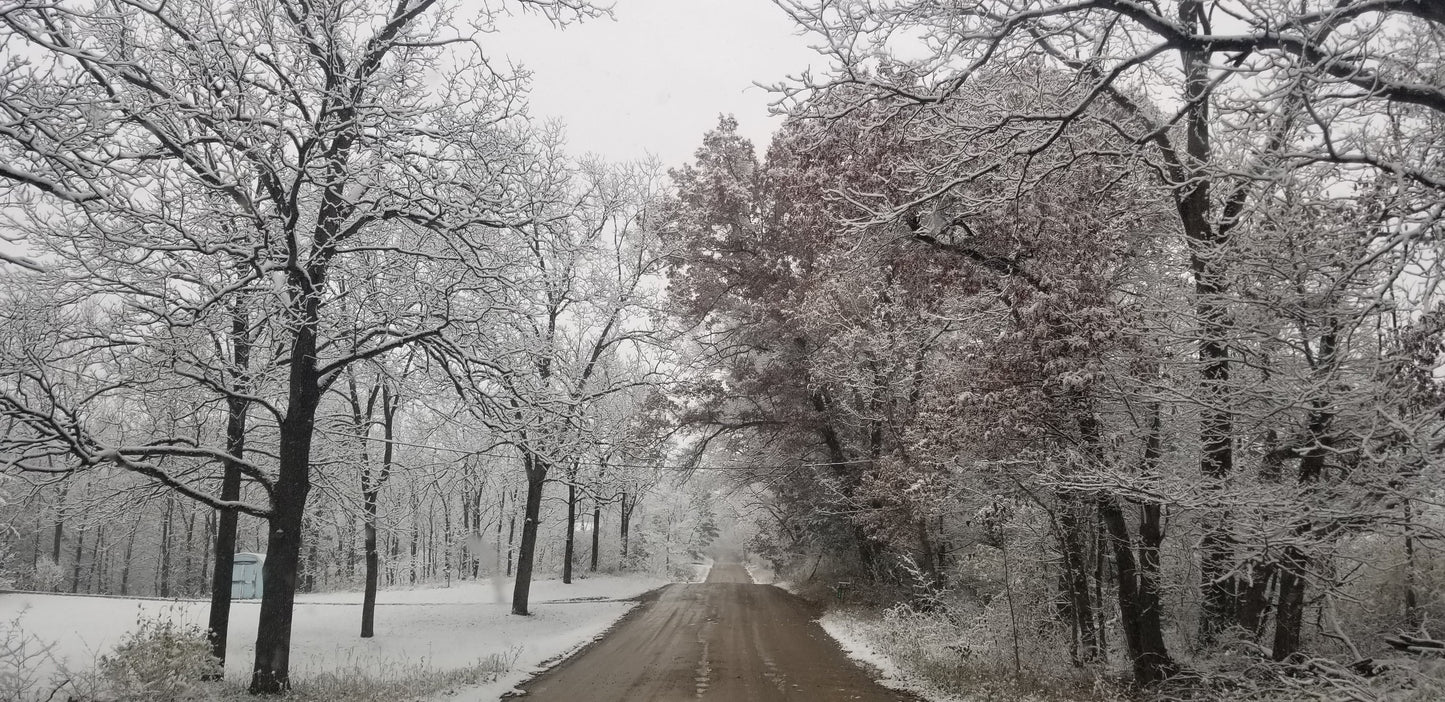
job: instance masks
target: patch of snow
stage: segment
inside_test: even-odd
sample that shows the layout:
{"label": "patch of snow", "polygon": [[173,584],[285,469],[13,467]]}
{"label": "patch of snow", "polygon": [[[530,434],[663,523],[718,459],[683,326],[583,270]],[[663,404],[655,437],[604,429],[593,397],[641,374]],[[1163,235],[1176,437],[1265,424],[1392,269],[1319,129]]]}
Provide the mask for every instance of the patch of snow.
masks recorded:
{"label": "patch of snow", "polygon": [[503,638],[526,642],[511,670],[500,675],[494,681],[477,685],[445,690],[430,697],[428,702],[491,702],[520,693],[519,686],[539,674],[565,660],[605,635],[622,616],[636,606],[637,602],[624,602],[621,609],[607,616],[574,617],[563,628],[539,627],[530,621],[547,613],[535,611],[531,617],[512,617],[508,623],[516,630],[514,638],[504,634]]}
{"label": "patch of snow", "polygon": [[909,692],[929,702],[966,702],[963,698],[946,694],[916,680],[911,680],[903,670],[888,656],[876,648],[869,640],[866,623],[854,613],[846,610],[830,610],[817,621],[826,633],[837,642],[849,658],[877,671],[879,684],[892,689]]}
{"label": "patch of snow", "polygon": [[686,582],[697,583],[701,583],[706,581],[714,564],[714,559],[708,556],[703,556],[702,561],[691,563],[693,571],[692,577]]}
{"label": "patch of snow", "polygon": [[[651,576],[592,576],[564,586],[559,580],[534,581],[530,596],[532,617],[510,615],[511,582],[466,581],[449,588],[435,587],[379,591],[374,639],[359,638],[362,592],[321,593],[298,595],[293,624],[292,677],[297,680],[342,669],[424,666],[438,670],[462,670],[494,656],[517,656],[512,672],[501,677],[513,681],[501,690],[448,698],[458,700],[493,699],[530,675],[536,666],[580,647],[602,633],[637,603],[626,600],[667,583]],[[40,679],[48,679],[63,668],[75,672],[92,667],[144,619],[163,618],[204,628],[210,605],[203,600],[155,600],[13,592],[0,594],[0,627],[17,620],[21,631],[54,648]],[[239,600],[233,603],[227,659],[227,678],[247,680],[253,661],[259,600]]]}
{"label": "patch of snow", "polygon": [[748,573],[755,583],[767,585],[769,584],[776,585],[786,590],[788,589],[787,584],[778,582],[777,576],[769,566],[752,557],[750,557],[744,561],[744,566]]}

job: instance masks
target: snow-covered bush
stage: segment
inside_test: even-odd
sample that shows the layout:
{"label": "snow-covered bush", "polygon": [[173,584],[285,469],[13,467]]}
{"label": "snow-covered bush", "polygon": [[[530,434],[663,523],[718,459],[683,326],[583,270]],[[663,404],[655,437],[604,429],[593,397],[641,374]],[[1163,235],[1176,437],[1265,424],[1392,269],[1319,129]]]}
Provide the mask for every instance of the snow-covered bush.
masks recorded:
{"label": "snow-covered bush", "polygon": [[141,618],[136,629],[109,654],[100,658],[99,681],[106,694],[121,702],[129,700],[142,701],[162,700],[175,701],[209,699],[212,693],[201,681],[221,675],[222,670],[218,660],[212,656],[204,630],[198,626],[182,624],[167,618]]}
{"label": "snow-covered bush", "polygon": [[0,540],[0,590],[13,589],[16,587],[21,575],[15,571],[13,553],[7,546],[3,540]]}
{"label": "snow-covered bush", "polygon": [[[0,523],[0,589],[14,589],[19,574],[15,571],[15,550],[14,543],[17,533],[13,526]],[[0,512],[9,504],[7,497],[6,476],[0,475]]]}
{"label": "snow-covered bush", "polygon": [[53,644],[47,644],[24,630],[18,616],[0,625],[0,700],[27,702],[54,698],[56,689],[64,684],[64,676],[57,680],[44,677],[39,671],[52,667],[55,661],[52,652]]}
{"label": "snow-covered bush", "polygon": [[58,589],[64,578],[65,574],[62,566],[48,556],[42,556],[37,560],[34,570],[30,575],[30,588],[38,591],[54,591]]}

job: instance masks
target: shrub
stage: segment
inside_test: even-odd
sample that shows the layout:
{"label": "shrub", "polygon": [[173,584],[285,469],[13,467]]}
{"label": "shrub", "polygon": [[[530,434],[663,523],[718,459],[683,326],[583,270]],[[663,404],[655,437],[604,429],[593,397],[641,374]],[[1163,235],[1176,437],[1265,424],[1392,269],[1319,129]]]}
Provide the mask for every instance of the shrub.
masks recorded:
{"label": "shrub", "polygon": [[64,578],[64,569],[55,561],[48,556],[42,556],[37,561],[33,571],[30,575],[30,588],[39,591],[56,591]]}
{"label": "shrub", "polygon": [[99,683],[106,695],[120,702],[131,700],[196,700],[209,699],[211,695],[203,680],[219,676],[222,670],[218,660],[211,654],[205,631],[198,626],[182,624],[167,618],[149,619],[142,617],[136,630],[118,645],[112,653],[101,658],[99,668]]}
{"label": "shrub", "polygon": [[[0,700],[24,702],[54,698],[56,689],[65,685],[66,673],[52,654],[53,644],[48,644],[23,630],[20,615],[0,626]],[[51,668],[58,670],[54,676],[46,676],[42,671]]]}

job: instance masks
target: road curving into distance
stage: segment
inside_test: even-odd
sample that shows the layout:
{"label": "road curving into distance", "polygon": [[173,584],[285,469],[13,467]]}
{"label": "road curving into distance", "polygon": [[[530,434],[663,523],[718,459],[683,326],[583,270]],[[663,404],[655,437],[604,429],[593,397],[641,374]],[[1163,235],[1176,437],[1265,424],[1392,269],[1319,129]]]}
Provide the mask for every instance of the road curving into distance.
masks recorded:
{"label": "road curving into distance", "polygon": [[814,620],[814,610],[804,601],[774,586],[754,584],[740,563],[718,561],[704,583],[669,585],[628,615],[598,643],[524,685],[525,699],[540,702],[678,702],[696,700],[752,702],[914,701],[914,697],[882,687],[851,661]]}

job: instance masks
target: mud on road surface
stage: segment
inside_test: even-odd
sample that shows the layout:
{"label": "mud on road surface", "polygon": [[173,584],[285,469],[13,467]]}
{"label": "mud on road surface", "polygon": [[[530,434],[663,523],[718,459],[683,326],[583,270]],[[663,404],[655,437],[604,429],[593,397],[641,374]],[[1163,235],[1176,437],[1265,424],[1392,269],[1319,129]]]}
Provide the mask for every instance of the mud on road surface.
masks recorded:
{"label": "mud on road surface", "polygon": [[884,688],[848,659],[815,621],[809,604],[776,587],[755,584],[739,563],[715,563],[705,583],[671,585],[623,619],[602,641],[523,686],[526,700],[542,702],[677,702],[695,700],[754,702],[911,701],[916,698]]}

